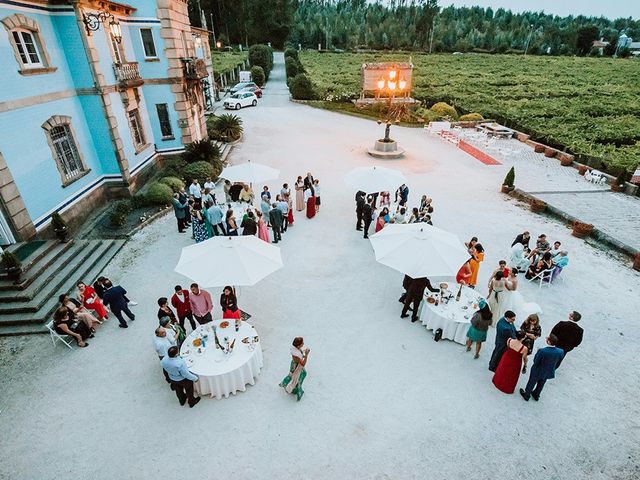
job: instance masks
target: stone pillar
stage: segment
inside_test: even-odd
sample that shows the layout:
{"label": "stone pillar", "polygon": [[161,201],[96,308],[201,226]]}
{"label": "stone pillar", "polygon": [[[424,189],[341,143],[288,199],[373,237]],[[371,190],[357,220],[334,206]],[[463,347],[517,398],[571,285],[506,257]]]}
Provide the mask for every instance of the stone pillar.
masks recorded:
{"label": "stone pillar", "polygon": [[0,154],[0,201],[3,213],[6,213],[6,219],[11,225],[14,237],[18,241],[28,241],[36,236],[36,230],[34,225],[19,192],[12,175],[1,153]]}
{"label": "stone pillar", "polygon": [[122,174],[125,184],[129,183],[130,176],[128,160],[126,157],[116,118],[113,112],[111,99],[109,93],[105,92],[106,82],[100,68],[98,52],[93,43],[93,37],[87,34],[83,20],[83,13],[78,4],[78,0],[72,0],[77,23],[94,84],[98,92],[106,119],[109,127],[109,134],[113,147],[115,156]]}

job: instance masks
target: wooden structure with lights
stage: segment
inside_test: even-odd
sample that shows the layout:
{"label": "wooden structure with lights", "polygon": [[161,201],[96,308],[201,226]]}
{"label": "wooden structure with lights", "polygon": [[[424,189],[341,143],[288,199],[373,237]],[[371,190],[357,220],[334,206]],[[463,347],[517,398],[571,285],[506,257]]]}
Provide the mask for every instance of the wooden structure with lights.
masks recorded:
{"label": "wooden structure with lights", "polygon": [[409,96],[412,89],[412,80],[413,64],[410,62],[384,62],[382,63],[366,63],[361,66],[361,91],[360,98],[354,103],[361,106],[368,105],[380,102],[388,102],[390,98],[393,103],[414,103],[417,101]]}

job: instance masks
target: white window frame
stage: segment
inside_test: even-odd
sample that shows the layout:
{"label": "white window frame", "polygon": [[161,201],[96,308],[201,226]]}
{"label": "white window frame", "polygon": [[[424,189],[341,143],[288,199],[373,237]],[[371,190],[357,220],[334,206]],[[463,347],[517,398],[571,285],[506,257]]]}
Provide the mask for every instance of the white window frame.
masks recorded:
{"label": "white window frame", "polygon": [[115,40],[115,37],[108,32],[109,41],[112,54],[115,63],[119,65],[126,63],[126,59],[125,52],[123,45]]}
{"label": "white window frame", "polygon": [[[142,46],[143,54],[145,59],[158,59],[157,48],[155,43],[155,39],[153,35],[153,28],[140,28],[139,31],[140,38]],[[151,37],[151,41],[155,55],[148,55],[145,46],[145,41],[142,32],[144,30],[148,31]]]}
{"label": "white window frame", "polygon": [[[45,67],[43,60],[43,56],[40,50],[39,43],[39,39],[36,32],[22,28],[18,28],[11,31],[12,39],[17,48],[24,68],[41,68]],[[25,35],[29,36],[31,40],[31,44],[33,48],[34,52],[29,52],[27,46],[28,44],[25,40]],[[31,55],[36,55],[37,62],[32,60]]]}
{"label": "white window frame", "polygon": [[77,138],[71,122],[71,117],[62,115],[54,115],[47,120],[42,126],[46,133],[46,138],[52,153],[52,157],[55,162],[60,175],[63,187],[67,186],[85,175],[91,171],[87,167],[77,142]]}

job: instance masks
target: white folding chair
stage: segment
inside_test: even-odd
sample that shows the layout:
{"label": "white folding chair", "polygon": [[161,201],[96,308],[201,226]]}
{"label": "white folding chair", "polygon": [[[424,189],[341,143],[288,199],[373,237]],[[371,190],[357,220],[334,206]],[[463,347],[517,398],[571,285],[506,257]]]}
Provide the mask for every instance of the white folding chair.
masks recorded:
{"label": "white folding chair", "polygon": [[[50,333],[50,335],[54,348],[56,345],[56,340],[60,341],[64,344],[70,349],[73,350],[71,342],[71,336],[67,335],[62,335],[55,331],[53,327],[53,319],[46,326]],[[69,341],[65,340],[69,338]]]}
{"label": "white folding chair", "polygon": [[540,289],[543,285],[550,286],[551,284],[552,274],[555,268],[555,267],[542,271],[530,279],[530,281],[538,281]]}

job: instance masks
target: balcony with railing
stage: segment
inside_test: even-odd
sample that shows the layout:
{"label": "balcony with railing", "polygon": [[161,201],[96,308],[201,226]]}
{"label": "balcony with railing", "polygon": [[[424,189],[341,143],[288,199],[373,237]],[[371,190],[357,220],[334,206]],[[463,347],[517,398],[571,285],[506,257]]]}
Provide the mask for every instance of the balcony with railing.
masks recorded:
{"label": "balcony with railing", "polygon": [[208,73],[206,68],[206,64],[204,60],[199,58],[188,57],[182,59],[185,79],[190,80],[200,80],[207,77]]}
{"label": "balcony with railing", "polygon": [[139,73],[138,62],[125,62],[121,63],[114,63],[113,66],[115,76],[117,81],[121,86],[127,87],[136,87],[142,85],[144,82]]}

